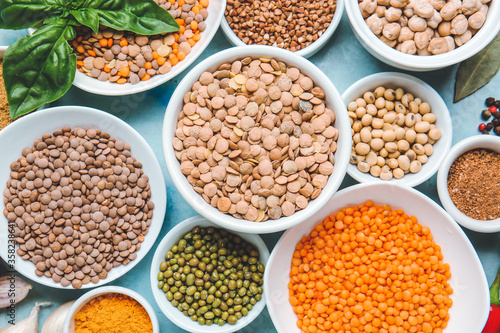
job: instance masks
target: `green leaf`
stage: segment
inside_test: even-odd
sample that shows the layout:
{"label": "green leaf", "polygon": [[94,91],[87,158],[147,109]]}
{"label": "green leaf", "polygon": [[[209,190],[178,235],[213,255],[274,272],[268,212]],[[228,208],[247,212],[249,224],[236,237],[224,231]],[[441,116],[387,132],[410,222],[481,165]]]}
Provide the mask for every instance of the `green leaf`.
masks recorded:
{"label": "green leaf", "polygon": [[458,69],[456,77],[454,103],[455,103],[470,95],[485,85],[493,78],[500,68],[500,32],[484,49],[472,57],[462,62]]}
{"label": "green leaf", "polygon": [[78,10],[71,10],[70,12],[73,17],[81,24],[86,26],[92,29],[96,34],[98,33],[99,25],[99,18],[97,13],[95,9],[91,8],[82,8]]}
{"label": "green leaf", "polygon": [[15,118],[21,115],[31,112],[45,103],[51,102],[61,97],[70,87],[73,82],[76,71],[76,57],[67,41],[75,38],[76,34],[74,29],[67,21],[65,24],[47,25],[39,29],[31,36],[26,36],[17,41],[8,48],[4,56],[4,78],[10,109],[11,118]]}
{"label": "green leaf", "polygon": [[130,31],[138,34],[147,35],[152,35],[179,31],[179,26],[171,14],[162,8],[152,0],[86,0],[82,7],[95,8],[99,16],[100,24],[116,30],[125,31]]}
{"label": "green leaf", "polygon": [[49,17],[54,15],[58,15],[62,12],[62,8],[56,5],[53,1],[37,0],[0,0],[0,29],[25,29],[34,26]]}

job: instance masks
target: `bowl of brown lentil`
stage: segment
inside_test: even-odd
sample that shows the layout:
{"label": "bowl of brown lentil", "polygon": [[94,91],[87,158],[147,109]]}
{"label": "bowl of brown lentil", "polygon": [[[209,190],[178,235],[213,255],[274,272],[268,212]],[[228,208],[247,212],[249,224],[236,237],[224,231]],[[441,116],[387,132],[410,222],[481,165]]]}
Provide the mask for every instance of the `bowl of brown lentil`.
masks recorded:
{"label": "bowl of brown lentil", "polygon": [[412,187],[423,183],[436,173],[451,145],[452,135],[452,123],[447,106],[438,93],[429,85],[423,81],[410,75],[393,72],[385,72],[371,75],[356,82],[344,92],[343,96],[351,122],[353,142],[348,174],[359,182],[368,182],[382,180],[393,182]]}
{"label": "bowl of brown lentil", "polygon": [[333,35],[341,20],[344,9],[344,0],[322,1],[309,1],[305,0],[295,1],[288,0],[284,1],[267,0],[263,1],[256,1],[246,0],[240,1],[228,0],[225,8],[225,16],[222,20],[222,29],[227,39],[235,46],[254,45],[269,45],[286,49],[306,58],[311,57],[325,45]]}
{"label": "bowl of brown lentil", "polygon": [[477,135],[465,139],[454,145],[445,157],[439,169],[437,177],[437,187],[440,200],[444,208],[458,223],[464,227],[477,232],[491,233],[500,231],[500,206],[498,202],[500,179],[497,172],[500,165],[500,138],[487,135]]}
{"label": "bowl of brown lentil", "polygon": [[266,305],[263,287],[263,275],[270,253],[260,235],[231,232],[200,216],[194,216],[179,223],[166,234],[156,249],[151,265],[150,281],[153,294],[158,306],[168,319],[186,331],[196,333],[226,333],[240,331],[258,317]]}
{"label": "bowl of brown lentil", "polygon": [[21,118],[0,131],[0,152],[2,159],[0,166],[0,183],[2,187],[0,226],[0,257],[14,259],[10,263],[19,273],[41,284],[55,288],[89,288],[102,285],[116,279],[125,274],[141,261],[153,245],[162,227],[166,204],[166,192],[163,175],[159,164],[151,148],[138,132],[117,117],[96,109],[76,106],[66,106],[41,110]]}
{"label": "bowl of brown lentil", "polygon": [[64,323],[63,329],[63,333],[77,333],[81,332],[94,333],[115,331],[124,332],[159,333],[160,328],[157,316],[153,308],[145,298],[135,291],[127,288],[116,286],[107,286],[94,289],[86,293],[77,299],[69,310]]}
{"label": "bowl of brown lentil", "polygon": [[452,0],[444,1],[435,1],[419,0],[414,3],[406,0],[395,0],[379,2],[372,0],[353,0],[346,3],[346,11],[356,37],[366,50],[378,59],[392,66],[406,70],[417,71],[428,71],[443,68],[464,61],[480,51],[494,38],[500,29],[500,3],[496,1],[472,1],[456,2]]}
{"label": "bowl of brown lentil", "polygon": [[119,96],[143,92],[158,86],[170,80],[190,66],[201,54],[209,44],[217,31],[223,16],[226,0],[157,0],[160,6],[169,11],[177,20],[181,27],[182,32],[163,35],[145,36],[108,29],[100,31],[96,34],[85,27],[78,29],[76,38],[71,43],[78,60],[78,70],[73,84],[81,89],[98,95]]}
{"label": "bowl of brown lentil", "polygon": [[222,51],[203,61],[186,76],[177,87],[166,110],[163,127],[163,148],[166,165],[175,186],[188,203],[201,215],[226,229],[251,233],[268,233],[286,229],[299,223],[319,209],[335,192],[343,180],[348,162],[351,142],[348,118],[340,95],[329,79],[315,66],[307,60],[289,51],[269,46],[244,46]]}
{"label": "bowl of brown lentil", "polygon": [[315,215],[284,233],[272,251],[264,277],[264,286],[268,311],[277,331],[291,333],[323,331],[345,331],[374,332],[378,330],[396,331],[400,328],[407,332],[481,332],[488,318],[490,308],[488,285],[480,259],[466,234],[436,202],[413,188],[380,181],[351,186],[340,191]]}

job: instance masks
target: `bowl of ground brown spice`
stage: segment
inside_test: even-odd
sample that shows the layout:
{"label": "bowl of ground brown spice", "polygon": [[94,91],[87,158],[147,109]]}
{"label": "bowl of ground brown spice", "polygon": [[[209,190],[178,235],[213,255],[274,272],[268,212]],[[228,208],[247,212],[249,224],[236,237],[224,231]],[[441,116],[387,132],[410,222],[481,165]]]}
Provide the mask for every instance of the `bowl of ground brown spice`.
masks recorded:
{"label": "bowl of ground brown spice", "polygon": [[3,77],[3,56],[7,47],[5,46],[0,46],[0,130],[1,130],[8,125],[13,121],[10,117],[9,111],[9,107]]}
{"label": "bowl of ground brown spice", "polygon": [[294,0],[277,1],[273,0],[243,0],[239,1],[228,0],[226,5],[225,16],[221,24],[224,33],[229,41],[235,46],[254,45],[269,45],[285,49],[307,58],[313,55],[323,47],[333,35],[340,22],[344,8],[344,0],[322,0],[318,1]]}
{"label": "bowl of ground brown spice", "polygon": [[71,307],[65,320],[63,330],[64,333],[92,333],[109,332],[132,333],[156,333],[160,332],[158,320],[154,310],[147,300],[136,292],[126,288],[115,286],[108,286],[95,289],[81,296]]}
{"label": "bowl of ground brown spice", "polygon": [[500,138],[482,135],[478,135],[462,140],[453,147],[445,157],[437,176],[437,186],[439,197],[443,206],[447,211],[460,225],[473,231],[491,233],[500,231],[500,175]]}

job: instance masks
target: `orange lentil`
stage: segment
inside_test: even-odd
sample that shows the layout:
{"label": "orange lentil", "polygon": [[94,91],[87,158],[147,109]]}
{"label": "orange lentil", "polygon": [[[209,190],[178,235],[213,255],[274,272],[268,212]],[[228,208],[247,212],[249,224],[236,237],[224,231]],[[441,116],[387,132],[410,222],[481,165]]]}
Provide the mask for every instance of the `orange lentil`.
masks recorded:
{"label": "orange lentil", "polygon": [[199,33],[199,29],[192,38],[193,40],[197,42],[198,41],[201,39],[201,34]]}
{"label": "orange lentil", "polygon": [[82,53],[86,52],[85,51],[84,47],[82,46],[84,45],[78,45],[77,50],[77,52]]}
{"label": "orange lentil", "polygon": [[193,13],[196,15],[200,13],[200,8],[196,5],[197,6],[193,6],[192,9]]}
{"label": "orange lentil", "polygon": [[181,61],[185,59],[186,55],[186,53],[182,51],[179,51],[177,55],[178,60]]}
{"label": "orange lentil", "polygon": [[73,39],[72,44],[75,49],[78,48],[79,45],[77,41],[75,39],[74,41]]}
{"label": "orange lentil", "polygon": [[103,70],[107,73],[108,73],[112,70],[111,69],[106,63],[103,68]]}
{"label": "orange lentil", "polygon": [[179,29],[179,31],[182,35],[185,31],[186,29],[186,26],[185,25],[181,25]]}
{"label": "orange lentil", "polygon": [[81,61],[77,61],[77,66],[81,67],[85,65],[84,64],[83,61],[79,60]]}
{"label": "orange lentil", "polygon": [[207,8],[209,4],[209,0],[200,0],[200,5],[206,8],[206,6]]}
{"label": "orange lentil", "polygon": [[118,84],[123,84],[127,82],[127,79],[125,78],[121,78],[116,81]]}
{"label": "orange lentil", "polygon": [[97,56],[96,55],[96,53],[92,50],[88,49],[90,50],[87,50],[88,54],[93,57]]}
{"label": "orange lentil", "polygon": [[103,38],[99,40],[99,43],[101,47],[106,47],[108,44],[108,40],[104,38]]}
{"label": "orange lentil", "polygon": [[192,20],[190,25],[193,32],[195,32],[198,28],[198,22],[194,20]]}
{"label": "orange lentil", "polygon": [[[177,22],[179,26],[181,26],[185,25],[185,21],[183,19],[179,18],[175,20],[177,21],[175,22]],[[180,5],[179,3],[179,7],[181,7]]]}
{"label": "orange lentil", "polygon": [[[328,217],[312,231],[308,237],[304,237],[297,243],[291,263],[289,290],[289,300],[298,317],[297,326],[304,332],[439,332],[447,326],[449,310],[453,302],[450,295],[454,292],[447,280],[451,277],[449,264],[443,263],[441,249],[434,241],[430,229],[419,224],[415,217],[406,215],[402,209],[393,211],[389,205],[379,206],[369,201],[358,207],[347,207]],[[176,56],[172,54],[169,61],[179,57],[179,51]]]}
{"label": "orange lentil", "polygon": [[185,0],[179,0],[178,3],[179,8],[183,6],[185,4]]}
{"label": "orange lentil", "polygon": [[141,80],[144,81],[146,81],[150,79],[152,77],[150,75],[146,73]]}
{"label": "orange lentil", "polygon": [[164,63],[165,65],[166,59],[167,58],[160,56],[155,60],[157,60],[157,64],[160,66],[162,66]]}
{"label": "orange lentil", "polygon": [[145,69],[151,69],[152,67],[152,63],[150,62],[146,62],[144,66]]}
{"label": "orange lentil", "polygon": [[126,46],[128,46],[128,42],[126,38],[121,38],[120,41],[119,45],[123,47]]}
{"label": "orange lentil", "polygon": [[126,77],[130,74],[130,70],[128,66],[125,66],[123,67],[119,70],[118,75],[119,75],[125,78]]}
{"label": "orange lentil", "polygon": [[109,38],[108,41],[108,45],[107,45],[110,49],[112,47],[114,42],[112,38]]}
{"label": "orange lentil", "polygon": [[80,42],[78,43],[82,42],[83,38],[83,36],[79,36],[77,39],[77,42]]}

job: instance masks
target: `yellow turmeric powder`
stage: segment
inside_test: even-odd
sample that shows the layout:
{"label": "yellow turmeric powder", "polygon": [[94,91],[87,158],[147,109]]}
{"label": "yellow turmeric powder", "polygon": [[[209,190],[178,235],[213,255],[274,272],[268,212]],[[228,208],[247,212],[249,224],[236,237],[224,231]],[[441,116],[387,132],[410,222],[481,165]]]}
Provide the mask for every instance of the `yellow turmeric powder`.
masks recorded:
{"label": "yellow turmeric powder", "polygon": [[129,296],[117,293],[110,293],[93,299],[82,308],[75,316],[75,333],[152,333],[153,331],[151,320],[147,312],[141,304]]}

